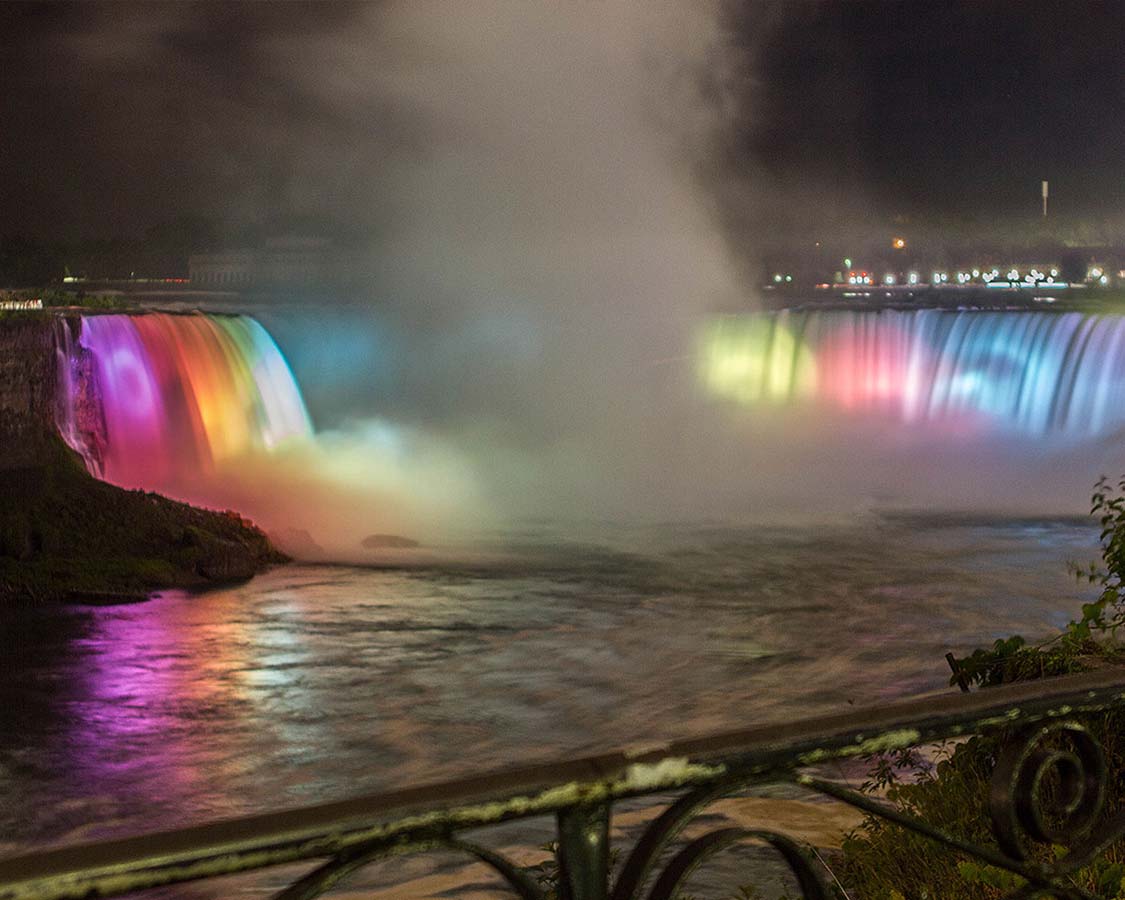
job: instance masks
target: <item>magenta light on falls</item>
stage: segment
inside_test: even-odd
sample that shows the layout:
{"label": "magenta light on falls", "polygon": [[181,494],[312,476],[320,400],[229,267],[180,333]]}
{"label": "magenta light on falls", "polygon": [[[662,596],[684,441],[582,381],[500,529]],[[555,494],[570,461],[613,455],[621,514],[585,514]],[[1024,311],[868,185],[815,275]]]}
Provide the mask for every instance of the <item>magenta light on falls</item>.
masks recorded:
{"label": "magenta light on falls", "polygon": [[[298,386],[276,343],[259,323],[246,316],[179,315],[150,313],[136,316],[122,315],[89,316],[82,319],[79,345],[84,353],[87,378],[75,378],[75,351],[69,347],[70,364],[60,377],[65,405],[59,415],[61,433],[102,477],[119,484],[145,486],[165,477],[210,471],[223,461],[256,451],[268,451],[287,441],[311,436],[311,425]],[[96,451],[91,445],[91,434],[99,434]],[[86,418],[85,429],[75,423]]]}

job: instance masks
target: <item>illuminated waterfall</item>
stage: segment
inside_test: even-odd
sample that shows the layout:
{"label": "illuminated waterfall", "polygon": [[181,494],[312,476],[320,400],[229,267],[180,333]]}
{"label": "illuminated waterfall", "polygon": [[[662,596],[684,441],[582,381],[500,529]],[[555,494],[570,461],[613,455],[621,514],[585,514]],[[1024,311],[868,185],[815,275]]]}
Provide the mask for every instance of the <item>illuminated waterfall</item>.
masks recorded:
{"label": "illuminated waterfall", "polygon": [[[310,436],[311,426],[299,389],[277,345],[261,325],[246,316],[148,314],[84,316],[76,348],[69,343],[59,351],[70,359],[60,370],[61,408],[58,417],[64,439],[83,455],[92,471],[117,484],[148,487],[170,478],[209,472],[226,460],[254,451],[268,451],[289,440]],[[85,429],[74,424],[86,420]]]}
{"label": "illuminated waterfall", "polygon": [[948,423],[1014,430],[1030,434],[1088,438],[1125,426],[1125,317],[1066,313],[918,310],[791,312],[726,317],[707,324],[700,337],[699,370],[702,382],[711,393],[743,405],[819,406],[853,413],[882,413],[905,422]]}

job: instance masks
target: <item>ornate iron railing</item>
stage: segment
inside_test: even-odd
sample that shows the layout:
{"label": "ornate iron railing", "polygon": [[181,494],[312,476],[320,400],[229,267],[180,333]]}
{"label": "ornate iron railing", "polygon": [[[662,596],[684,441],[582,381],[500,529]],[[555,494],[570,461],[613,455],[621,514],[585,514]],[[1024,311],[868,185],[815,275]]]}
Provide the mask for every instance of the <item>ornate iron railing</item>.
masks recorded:
{"label": "ornate iron railing", "polygon": [[[468,830],[551,813],[557,817],[559,895],[574,900],[672,900],[692,870],[734,843],[757,839],[775,848],[793,872],[805,898],[837,897],[837,889],[823,865],[791,838],[765,830],[722,827],[690,841],[666,860],[675,839],[711,802],[759,783],[792,782],[859,808],[1027,880],[1011,897],[1090,898],[1067,878],[1125,836],[1125,813],[1103,814],[1108,773],[1102,750],[1073,717],[1125,705],[1125,670],[1108,670],[962,694],[953,694],[664,745],[636,748],[572,761],[155,834],[70,847],[0,861],[0,900],[48,900],[108,896],[304,861],[325,861],[277,894],[275,900],[302,900],[319,896],[380,857],[442,847],[457,849],[491,866],[524,900],[544,900],[545,889],[527,869],[463,836]],[[998,847],[977,845],[941,831],[869,796],[810,773],[810,769],[831,760],[895,750],[953,738],[999,732],[1010,737],[992,777],[989,805]],[[684,793],[649,824],[610,884],[609,818],[615,801],[675,790]],[[1028,851],[1028,840],[1065,845],[1068,851],[1050,863],[1036,862]],[[1040,789],[1049,775],[1056,787],[1046,794]]]}

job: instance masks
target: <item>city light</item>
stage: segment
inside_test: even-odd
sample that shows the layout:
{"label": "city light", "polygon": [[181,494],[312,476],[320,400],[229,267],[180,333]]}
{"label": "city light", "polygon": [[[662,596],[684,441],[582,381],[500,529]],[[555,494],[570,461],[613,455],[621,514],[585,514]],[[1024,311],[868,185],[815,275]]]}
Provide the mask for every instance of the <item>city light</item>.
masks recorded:
{"label": "city light", "polygon": [[901,237],[895,237],[892,241],[892,245],[894,249],[904,249],[906,245],[905,239]]}

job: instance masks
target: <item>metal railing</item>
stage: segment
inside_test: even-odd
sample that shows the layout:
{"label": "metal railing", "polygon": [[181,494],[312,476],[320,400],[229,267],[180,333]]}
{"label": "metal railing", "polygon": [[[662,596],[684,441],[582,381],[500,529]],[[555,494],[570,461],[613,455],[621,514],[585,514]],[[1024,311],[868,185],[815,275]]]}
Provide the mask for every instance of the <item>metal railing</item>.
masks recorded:
{"label": "metal railing", "polygon": [[[593,757],[137,837],[87,844],[0,860],[0,900],[44,900],[116,896],[152,887],[195,881],[303,861],[324,861],[277,894],[276,900],[316,898],[379,858],[441,847],[459,850],[490,866],[524,900],[543,900],[547,892],[529,870],[463,836],[471,829],[547,814],[556,816],[559,867],[558,894],[573,900],[670,900],[679,894],[687,876],[714,854],[743,840],[761,840],[777,850],[793,873],[806,899],[838,896],[824,867],[791,838],[765,830],[723,827],[690,841],[667,860],[672,843],[710,803],[759,783],[791,782],[858,808],[1027,880],[1011,897],[1091,897],[1067,878],[1125,836],[1125,812],[1107,816],[1103,810],[1108,773],[1102,750],[1073,717],[1125,706],[1125,670],[1112,669],[960,694],[950,694],[663,745],[633,748]],[[870,796],[816,776],[809,769],[830,761],[997,731],[1009,736],[992,777],[989,805],[997,847],[977,845],[948,834]],[[611,885],[609,823],[615,801],[682,790],[682,795],[654,819],[625,856]],[[1066,852],[1049,863],[1035,862],[1028,850],[1028,840],[1065,845]],[[1045,797],[1041,788],[1049,775],[1062,787]]]}

